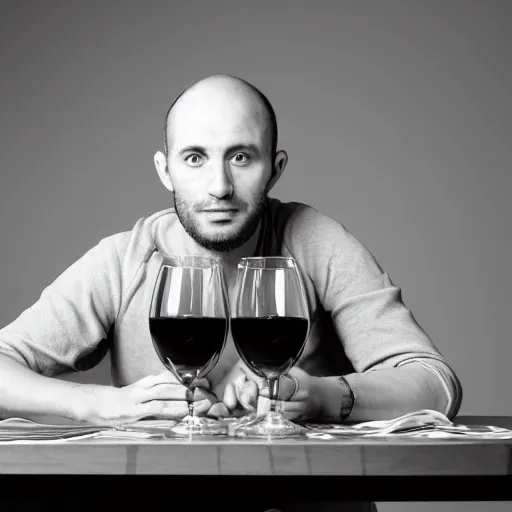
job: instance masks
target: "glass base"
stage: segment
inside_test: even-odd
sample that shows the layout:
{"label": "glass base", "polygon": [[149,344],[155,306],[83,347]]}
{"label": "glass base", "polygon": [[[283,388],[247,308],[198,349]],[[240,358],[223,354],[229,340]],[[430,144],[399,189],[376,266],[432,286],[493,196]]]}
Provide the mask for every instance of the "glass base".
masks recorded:
{"label": "glass base", "polygon": [[227,427],[218,420],[202,417],[192,416],[188,415],[169,429],[171,437],[192,437],[198,435],[204,436],[205,435],[209,436],[214,435],[227,435]]}
{"label": "glass base", "polygon": [[268,440],[275,439],[283,439],[290,438],[305,437],[307,429],[287,419],[278,412],[271,412],[261,417],[253,413],[243,417],[236,423],[230,425],[229,435],[234,437],[257,438],[263,438]]}

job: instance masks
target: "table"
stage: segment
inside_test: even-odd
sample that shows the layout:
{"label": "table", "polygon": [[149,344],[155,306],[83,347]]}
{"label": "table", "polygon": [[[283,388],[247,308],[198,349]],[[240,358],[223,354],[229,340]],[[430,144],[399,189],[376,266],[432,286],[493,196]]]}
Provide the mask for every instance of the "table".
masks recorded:
{"label": "table", "polygon": [[[59,492],[71,497],[83,492],[85,482],[88,489],[107,492],[130,499],[130,489],[140,492],[141,486],[149,492],[160,492],[170,486],[192,492],[216,492],[225,485],[249,496],[256,491],[296,497],[299,490],[303,499],[317,499],[319,495],[329,500],[416,501],[449,500],[512,500],[512,440],[455,440],[396,438],[353,440],[290,440],[264,441],[217,437],[197,440],[124,440],[88,439],[40,444],[36,443],[18,444],[0,443],[0,492],[4,497],[15,488],[41,492],[58,484]],[[455,423],[494,425],[512,429],[512,417],[460,416]]]}

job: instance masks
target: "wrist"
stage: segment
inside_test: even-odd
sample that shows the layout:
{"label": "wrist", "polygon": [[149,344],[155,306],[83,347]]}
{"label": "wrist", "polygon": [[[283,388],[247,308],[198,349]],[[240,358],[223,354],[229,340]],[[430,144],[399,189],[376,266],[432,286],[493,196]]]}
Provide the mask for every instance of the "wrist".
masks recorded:
{"label": "wrist", "polygon": [[118,388],[102,385],[78,384],[73,390],[73,396],[71,397],[72,405],[71,411],[74,419],[80,423],[95,424],[101,424],[106,421],[103,409],[105,402],[111,402],[110,400],[106,400],[105,393],[114,394],[118,391]]}
{"label": "wrist", "polygon": [[353,409],[355,400],[354,392],[345,377],[332,376],[326,377],[316,377],[316,385],[319,407],[318,420],[336,422],[344,421],[349,417]]}
{"label": "wrist", "polygon": [[352,387],[344,376],[340,376],[338,379],[341,386],[343,390],[342,395],[339,417],[340,421],[345,421],[350,415],[354,406],[355,400],[355,396]]}

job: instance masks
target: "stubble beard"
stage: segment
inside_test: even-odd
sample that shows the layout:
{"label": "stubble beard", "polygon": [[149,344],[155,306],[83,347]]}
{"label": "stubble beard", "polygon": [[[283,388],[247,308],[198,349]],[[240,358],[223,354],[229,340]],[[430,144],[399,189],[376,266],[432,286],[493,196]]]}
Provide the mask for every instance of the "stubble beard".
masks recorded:
{"label": "stubble beard", "polygon": [[209,236],[201,232],[199,225],[195,218],[197,214],[192,206],[182,199],[181,195],[176,190],[174,195],[175,209],[178,219],[189,236],[201,246],[210,251],[217,252],[230,252],[240,247],[250,240],[256,229],[265,209],[267,202],[267,195],[266,190],[262,190],[259,194],[254,203],[249,216],[235,233],[229,234],[220,233],[215,236]]}

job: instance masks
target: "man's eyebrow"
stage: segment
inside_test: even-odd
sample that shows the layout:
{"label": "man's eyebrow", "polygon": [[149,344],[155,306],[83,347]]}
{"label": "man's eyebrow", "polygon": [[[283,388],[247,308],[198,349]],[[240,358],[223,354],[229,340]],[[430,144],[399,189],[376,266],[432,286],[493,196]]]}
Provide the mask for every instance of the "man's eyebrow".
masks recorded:
{"label": "man's eyebrow", "polygon": [[259,153],[259,150],[257,146],[253,144],[240,144],[229,147],[227,152],[229,153],[233,153],[239,151],[243,151],[243,150],[255,153]]}
{"label": "man's eyebrow", "polygon": [[182,155],[189,152],[198,153],[203,155],[207,155],[206,149],[200,146],[187,146],[180,150],[179,154]]}
{"label": "man's eyebrow", "polygon": [[[239,151],[247,151],[258,154],[260,152],[258,148],[255,144],[236,144],[238,145],[231,146],[227,149],[226,153],[233,153]],[[187,146],[183,148],[179,151],[179,155],[182,155],[186,153],[197,153],[206,156],[208,151],[203,147],[195,145],[190,145],[192,146]]]}

